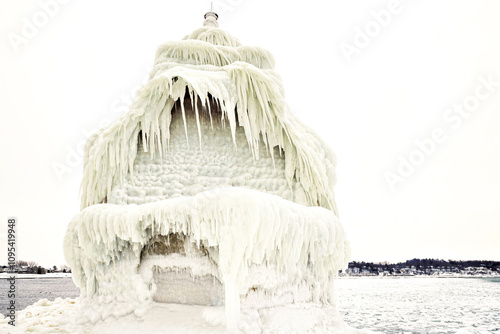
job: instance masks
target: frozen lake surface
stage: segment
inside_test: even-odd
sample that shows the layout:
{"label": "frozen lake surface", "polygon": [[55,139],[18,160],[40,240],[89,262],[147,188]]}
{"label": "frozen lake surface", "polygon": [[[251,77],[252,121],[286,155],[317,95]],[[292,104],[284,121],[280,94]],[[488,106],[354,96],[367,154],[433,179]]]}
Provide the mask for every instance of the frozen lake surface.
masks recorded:
{"label": "frozen lake surface", "polygon": [[[41,299],[45,299],[53,300],[58,297],[65,298],[74,298],[79,296],[80,290],[74,284],[71,278],[58,277],[58,278],[51,277],[45,278],[20,278],[16,279],[16,309],[19,310],[23,309]],[[3,291],[0,295],[0,313],[6,314],[5,310],[8,305],[9,301],[7,294],[9,283],[4,277],[0,281],[0,291]]]}
{"label": "frozen lake surface", "polygon": [[353,327],[369,329],[387,333],[500,333],[500,278],[349,278],[336,280],[336,296],[337,306],[344,320]]}
{"label": "frozen lake surface", "polygon": [[[346,322],[354,328],[363,328],[386,333],[500,333],[500,278],[344,278],[336,280],[336,300],[339,311]],[[70,278],[35,278],[31,279],[18,279],[16,284],[17,294],[16,306],[21,309],[43,298],[53,300],[58,297],[78,297],[79,291]],[[0,298],[0,306],[3,311],[8,303],[6,293],[1,293]],[[0,290],[6,292],[7,281],[3,278],[0,282]]]}

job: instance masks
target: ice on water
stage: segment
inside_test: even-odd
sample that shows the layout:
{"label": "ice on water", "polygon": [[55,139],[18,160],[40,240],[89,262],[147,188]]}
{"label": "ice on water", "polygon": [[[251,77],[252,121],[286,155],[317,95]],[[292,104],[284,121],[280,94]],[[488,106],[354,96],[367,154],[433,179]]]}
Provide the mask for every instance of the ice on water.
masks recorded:
{"label": "ice on water", "polygon": [[495,333],[500,331],[500,278],[454,278],[413,277],[409,278],[367,278],[341,279],[336,281],[336,296],[337,306],[344,320],[351,326],[361,328],[368,328],[374,331],[386,333]]}

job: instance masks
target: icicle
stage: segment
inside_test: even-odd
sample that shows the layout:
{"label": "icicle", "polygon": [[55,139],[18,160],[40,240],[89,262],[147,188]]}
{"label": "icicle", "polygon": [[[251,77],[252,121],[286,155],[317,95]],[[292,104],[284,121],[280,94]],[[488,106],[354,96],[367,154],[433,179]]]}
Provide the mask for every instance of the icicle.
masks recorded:
{"label": "icicle", "polygon": [[211,111],[211,102],[207,96],[207,104],[208,112],[210,120],[211,129],[213,130],[213,123]]}
{"label": "icicle", "polygon": [[184,124],[186,140],[188,148],[189,148],[189,141],[188,136],[187,123],[185,111],[184,102],[182,99],[180,103],[181,108],[182,116]]}
{"label": "icicle", "polygon": [[198,110],[198,95],[194,95],[194,106],[195,114],[197,125],[199,141],[200,152],[202,149],[202,140],[201,131],[200,118]]}

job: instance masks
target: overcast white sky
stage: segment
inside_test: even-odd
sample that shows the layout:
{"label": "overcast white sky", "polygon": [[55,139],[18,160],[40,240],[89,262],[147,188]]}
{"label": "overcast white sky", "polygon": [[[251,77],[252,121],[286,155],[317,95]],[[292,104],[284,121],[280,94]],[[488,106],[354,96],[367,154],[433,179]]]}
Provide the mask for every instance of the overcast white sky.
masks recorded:
{"label": "overcast white sky", "polygon": [[[220,0],[213,3],[219,12],[221,26],[246,44],[267,48],[275,55],[278,70],[283,79],[289,105],[302,120],[317,131],[334,150],[338,158],[338,183],[336,191],[341,218],[351,242],[354,260],[397,261],[418,257],[453,259],[500,259],[500,2],[491,0],[391,1],[318,1]],[[45,6],[52,16],[44,14],[44,4],[50,0],[0,0],[0,131],[2,142],[0,149],[0,263],[6,263],[6,228],[8,215],[18,217],[18,259],[34,260],[45,266],[64,264],[62,242],[68,222],[79,212],[79,184],[82,172],[80,151],[87,134],[96,129],[103,120],[115,119],[124,108],[137,86],[143,83],[152,64],[156,47],[164,41],[177,40],[200,26],[210,5],[209,0],[171,1],[86,1],[58,0],[58,7]],[[54,172],[54,165],[66,167],[63,174]],[[416,142],[427,143],[422,150]],[[392,188],[387,180],[388,174],[393,183]]]}

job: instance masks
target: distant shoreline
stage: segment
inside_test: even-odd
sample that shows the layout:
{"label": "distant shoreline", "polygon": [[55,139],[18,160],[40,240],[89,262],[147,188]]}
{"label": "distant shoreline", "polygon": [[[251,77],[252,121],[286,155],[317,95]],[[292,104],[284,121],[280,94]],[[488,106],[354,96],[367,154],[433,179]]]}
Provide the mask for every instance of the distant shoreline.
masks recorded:
{"label": "distant shoreline", "polygon": [[72,274],[70,273],[59,273],[39,274],[29,274],[9,273],[1,273],[0,275],[0,279],[4,279],[8,278],[14,275],[16,279],[29,279],[48,278],[72,278]]}
{"label": "distant shoreline", "polygon": [[465,278],[463,279],[470,278],[496,278],[500,279],[500,275],[459,275],[455,276],[449,275],[398,275],[400,276],[393,275],[389,275],[385,276],[381,275],[360,275],[358,276],[338,276],[337,279],[362,279],[366,278],[373,279],[396,279],[419,278]]}
{"label": "distant shoreline", "polygon": [[[367,278],[372,279],[395,279],[418,278],[496,278],[500,279],[500,275],[343,275],[336,277],[339,279],[363,279]],[[66,273],[64,274],[15,274],[16,279],[49,279],[68,278],[72,278],[72,273]],[[2,273],[0,275],[0,279],[5,279],[10,277],[10,274]]]}

